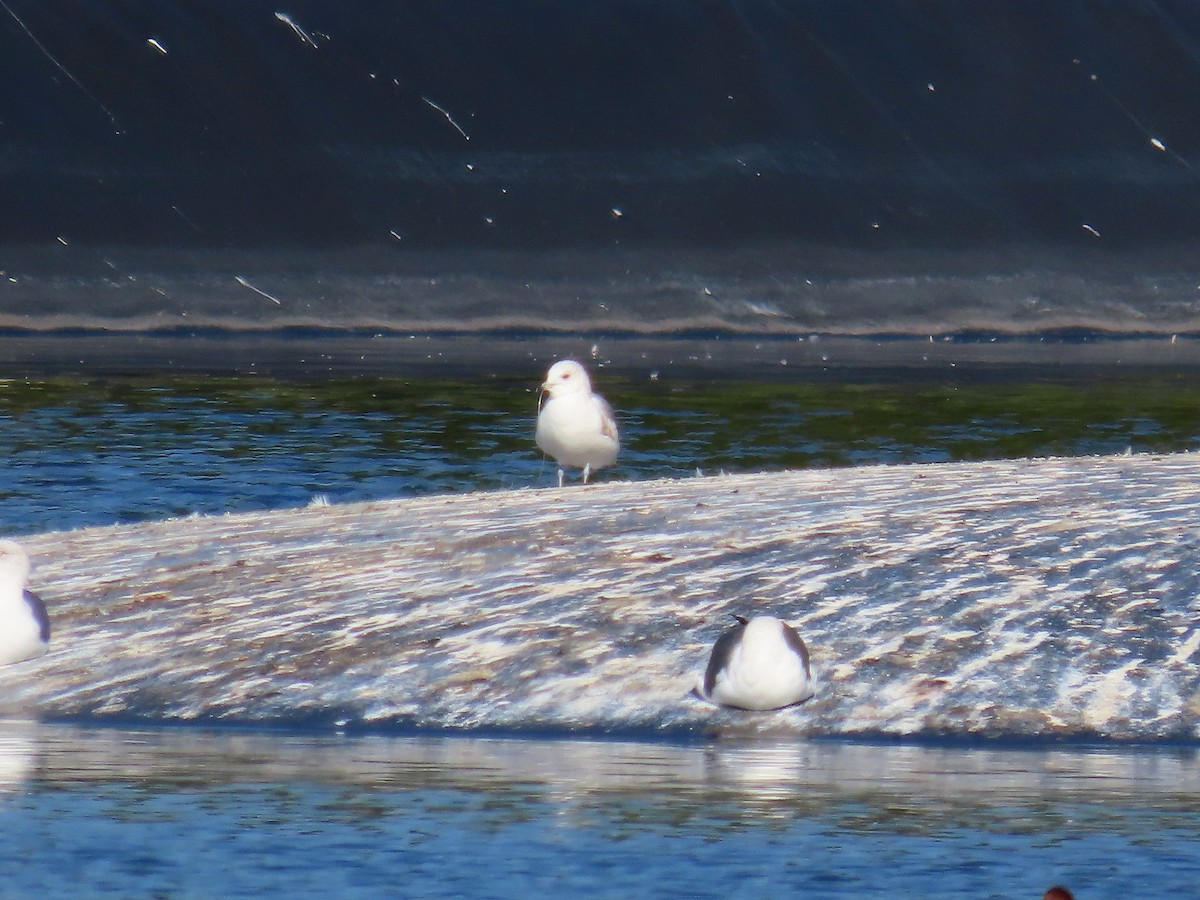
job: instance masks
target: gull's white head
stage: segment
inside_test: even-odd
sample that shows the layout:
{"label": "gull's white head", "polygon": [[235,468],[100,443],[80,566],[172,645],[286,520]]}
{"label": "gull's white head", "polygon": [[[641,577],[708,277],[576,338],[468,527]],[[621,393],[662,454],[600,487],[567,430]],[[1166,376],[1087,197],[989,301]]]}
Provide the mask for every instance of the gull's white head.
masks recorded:
{"label": "gull's white head", "polygon": [[21,545],[11,540],[0,540],[0,585],[10,585],[18,590],[22,590],[30,574],[30,563],[27,553]]}
{"label": "gull's white head", "polygon": [[586,369],[579,363],[573,360],[562,360],[553,364],[548,371],[547,376],[540,388],[545,391],[553,398],[566,395],[591,392],[592,386]]}

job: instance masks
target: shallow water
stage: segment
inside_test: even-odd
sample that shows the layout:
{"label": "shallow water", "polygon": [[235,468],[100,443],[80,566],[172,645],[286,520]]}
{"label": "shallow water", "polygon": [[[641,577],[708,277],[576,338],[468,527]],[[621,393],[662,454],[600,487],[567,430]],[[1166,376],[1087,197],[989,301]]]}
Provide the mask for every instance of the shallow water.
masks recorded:
{"label": "shallow water", "polygon": [[[535,891],[603,896],[954,895],[1037,897],[1050,883],[1069,883],[1081,898],[1192,891],[1199,873],[1195,748],[965,749],[762,740],[751,744],[292,733],[194,729],[128,730],[28,723],[0,729],[0,826],[10,838],[0,877],[11,895],[259,896],[287,891],[301,895],[526,896]],[[0,489],[0,532],[23,533],[187,514],[298,506],[321,494],[332,502],[486,488],[550,485],[556,472],[531,446],[537,382],[524,373],[460,382],[425,379],[118,378],[5,382],[0,387],[0,442],[11,476]],[[597,381],[619,410],[625,446],[621,467],[601,477],[639,479],[796,467],[1194,448],[1200,435],[1200,379],[1191,373],[1028,380],[989,377],[829,379],[765,383],[636,379],[601,370]]]}
{"label": "shallow water", "polygon": [[[335,502],[446,492],[550,485],[557,477],[554,463],[543,460],[531,441],[537,401],[536,378],[524,373],[457,382],[430,379],[366,378],[303,382],[256,377],[13,381],[0,383],[0,447],[8,475],[0,490],[0,532],[22,533],[155,519],[171,516],[302,506],[319,495]],[[599,370],[596,381],[618,410],[623,441],[620,465],[600,477],[637,480],[717,471],[740,472],[861,464],[1190,449],[1200,443],[1200,377],[1193,373],[1078,377],[1033,381],[991,378],[830,380],[771,382],[631,378]]]}
{"label": "shallow water", "polygon": [[878,893],[1034,897],[1052,883],[1071,884],[1083,898],[1191,891],[1200,872],[1195,751],[1162,749],[969,749],[794,742],[689,744],[489,737],[359,736],[181,729],[124,730],[9,722],[0,732],[0,825],[9,837],[0,872],[8,895],[260,896],[287,890],[299,895],[526,896],[534,890],[602,896],[762,896],[779,893],[849,896]]}

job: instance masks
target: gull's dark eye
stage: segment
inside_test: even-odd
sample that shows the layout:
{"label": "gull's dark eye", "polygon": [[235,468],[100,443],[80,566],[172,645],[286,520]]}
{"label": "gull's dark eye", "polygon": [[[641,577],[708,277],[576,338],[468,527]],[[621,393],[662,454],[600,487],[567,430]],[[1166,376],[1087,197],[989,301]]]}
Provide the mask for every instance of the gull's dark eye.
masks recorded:
{"label": "gull's dark eye", "polygon": [[570,373],[564,373],[562,376],[563,380],[567,380],[571,377]]}

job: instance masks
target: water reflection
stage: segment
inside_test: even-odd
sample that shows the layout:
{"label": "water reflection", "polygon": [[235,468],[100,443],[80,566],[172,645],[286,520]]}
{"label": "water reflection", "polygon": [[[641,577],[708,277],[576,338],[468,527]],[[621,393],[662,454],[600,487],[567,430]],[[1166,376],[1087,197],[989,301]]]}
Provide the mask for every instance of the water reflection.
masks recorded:
{"label": "water reflection", "polygon": [[421,735],[329,736],[179,728],[139,730],[7,721],[0,728],[0,786],[11,790],[35,775],[40,788],[121,781],[156,788],[303,782],[396,791],[442,788],[483,793],[532,792],[564,802],[629,796],[703,807],[706,817],[720,809],[738,807],[778,815],[847,804],[885,812],[902,806],[910,815],[943,816],[949,807],[965,812],[983,808],[1040,806],[1052,801],[1186,810],[1200,802],[1200,766],[1194,749],[986,749],[798,741],[794,740],[692,744],[628,741]]}
{"label": "water reflection", "polygon": [[448,736],[347,736],[175,728],[130,730],[25,722],[0,726],[0,825],[9,837],[0,877],[12,895],[75,894],[82,886],[119,895],[387,895],[524,897],[535,891],[594,896],[856,896],[882,894],[1039,896],[1049,884],[1066,882],[1086,896],[1191,891],[1198,866],[1188,850],[1200,836],[1194,812],[1200,793],[1193,750],[990,750],[795,742],[676,744],[655,742]]}
{"label": "water reflection", "polygon": [[7,792],[19,789],[33,776],[37,759],[39,755],[40,738],[44,736],[41,726],[33,722],[8,722],[0,721],[0,796]]}

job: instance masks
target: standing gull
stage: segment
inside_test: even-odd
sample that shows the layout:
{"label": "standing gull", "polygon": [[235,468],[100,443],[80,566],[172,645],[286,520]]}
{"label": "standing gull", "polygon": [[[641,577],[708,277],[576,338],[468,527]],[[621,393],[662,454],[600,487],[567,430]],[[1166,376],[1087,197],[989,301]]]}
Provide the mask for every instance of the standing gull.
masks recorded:
{"label": "standing gull", "polygon": [[47,652],[50,636],[50,624],[46,609],[40,598],[24,588],[31,568],[25,549],[13,541],[4,539],[0,544],[0,666],[40,656]]}
{"label": "standing gull", "polygon": [[614,464],[620,447],[617,426],[611,407],[602,397],[594,392],[587,372],[581,364],[572,360],[561,360],[552,365],[541,388],[550,398],[540,405],[535,434],[536,445],[559,463],[558,479],[559,487],[563,487],[564,475],[563,467],[583,468],[582,480],[586,485],[590,472]]}
{"label": "standing gull", "polygon": [[793,705],[813,696],[814,688],[807,647],[794,628],[777,618],[765,615],[748,619],[735,615],[738,624],[721,635],[716,642],[703,678],[695,691],[700,697],[718,704],[749,710],[771,710]]}

